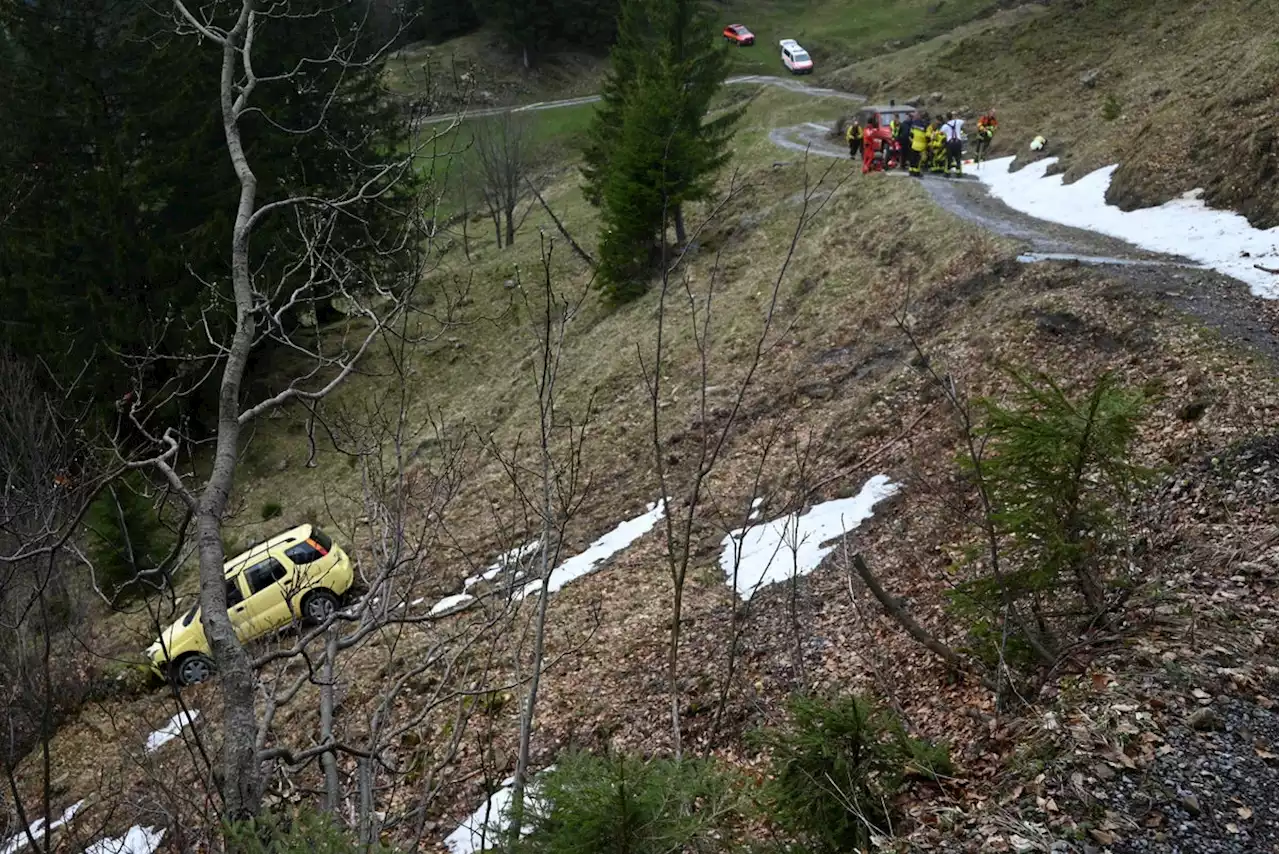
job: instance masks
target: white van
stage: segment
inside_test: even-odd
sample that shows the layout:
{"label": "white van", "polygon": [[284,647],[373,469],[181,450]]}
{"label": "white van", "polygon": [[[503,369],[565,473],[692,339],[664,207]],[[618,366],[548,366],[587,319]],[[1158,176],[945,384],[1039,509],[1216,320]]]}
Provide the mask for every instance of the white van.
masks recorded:
{"label": "white van", "polygon": [[786,68],[795,74],[811,73],[813,69],[813,62],[808,52],[793,39],[785,39],[780,42],[782,62]]}

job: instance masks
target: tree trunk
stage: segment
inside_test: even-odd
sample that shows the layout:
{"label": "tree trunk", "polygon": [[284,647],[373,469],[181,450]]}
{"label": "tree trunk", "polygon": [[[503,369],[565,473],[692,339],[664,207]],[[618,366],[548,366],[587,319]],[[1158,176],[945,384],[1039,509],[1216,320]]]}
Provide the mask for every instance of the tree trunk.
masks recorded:
{"label": "tree trunk", "polygon": [[216,439],[210,474],[198,501],[197,516],[201,619],[219,674],[218,683],[223,698],[223,792],[228,821],[241,821],[258,813],[261,799],[260,771],[255,749],[257,734],[253,674],[249,658],[234,631],[227,610],[221,521],[232,490],[238,455],[241,385],[255,335],[254,303],[249,252],[249,241],[256,200],[256,179],[243,148],[238,120],[253,88],[253,83],[236,84],[242,42],[252,26],[254,1],[245,0],[238,21],[225,38],[220,89],[224,134],[240,190],[231,248],[232,291],[236,308],[235,331],[226,353],[219,393]]}
{"label": "tree trunk", "polygon": [[678,674],[678,660],[681,635],[681,622],[684,576],[682,571],[674,581],[674,588],[671,621],[670,642],[668,653],[669,686],[670,700],[670,716],[672,731],[674,756],[678,762],[682,757],[682,746],[680,704],[680,692]]}
{"label": "tree trunk", "polygon": [[545,284],[542,349],[542,376],[538,383],[540,418],[540,462],[541,490],[539,511],[541,518],[541,585],[535,626],[533,667],[521,715],[517,764],[513,780],[508,837],[508,844],[513,850],[519,842],[524,824],[525,798],[532,733],[535,717],[545,646],[545,631],[551,573],[554,502],[553,465],[551,446],[554,415],[556,364],[559,355],[554,341],[553,304],[555,300],[548,267]]}
{"label": "tree trunk", "polygon": [[513,193],[508,204],[509,205],[506,211],[506,246],[510,247],[513,243],[516,229],[515,216],[515,211],[516,201]]}
{"label": "tree trunk", "polygon": [[359,795],[358,833],[357,837],[360,845],[368,847],[373,845],[378,837],[377,817],[374,812],[373,771],[370,758],[360,757],[357,762]]}
{"label": "tree trunk", "polygon": [[[335,700],[334,671],[334,663],[337,653],[337,633],[335,627],[330,627],[326,637],[326,654],[322,672],[321,704],[320,713],[320,738],[322,743],[333,741],[333,724]],[[321,755],[321,763],[324,771],[325,787],[325,797],[324,810],[335,815],[340,804],[341,796],[337,762],[334,752],[330,750]]]}
{"label": "tree trunk", "polygon": [[687,237],[682,205],[677,204],[673,206],[673,218],[677,243],[682,246],[686,243]]}

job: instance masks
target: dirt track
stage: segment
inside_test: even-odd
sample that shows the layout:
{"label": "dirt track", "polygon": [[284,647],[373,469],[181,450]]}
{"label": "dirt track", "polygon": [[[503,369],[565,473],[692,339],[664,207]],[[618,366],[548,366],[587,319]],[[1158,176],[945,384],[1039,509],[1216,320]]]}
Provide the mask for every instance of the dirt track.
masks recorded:
{"label": "dirt track", "polygon": [[[500,114],[504,112],[535,112],[554,109],[574,107],[601,101],[601,95],[590,95],[573,98],[532,103],[515,107],[502,106],[467,110],[460,115],[453,113],[427,117],[418,122],[419,126],[449,122],[461,119],[478,118]],[[866,100],[865,96],[843,91],[809,85],[797,79],[760,75],[744,75],[727,78],[726,85],[766,85],[813,97],[831,97],[860,103]]]}

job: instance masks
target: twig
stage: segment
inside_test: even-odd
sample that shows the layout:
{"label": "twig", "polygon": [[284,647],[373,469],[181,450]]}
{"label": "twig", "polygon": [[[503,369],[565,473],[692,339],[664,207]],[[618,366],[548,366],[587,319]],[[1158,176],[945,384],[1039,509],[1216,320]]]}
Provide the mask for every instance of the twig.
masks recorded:
{"label": "twig", "polygon": [[984,686],[993,691],[998,691],[997,685],[986,677],[978,673],[954,651],[936,639],[914,619],[901,602],[886,592],[869,568],[860,553],[854,553],[851,563],[863,582],[884,608],[887,614],[910,634],[916,640],[941,658],[958,671],[971,674],[979,679]]}
{"label": "twig", "polygon": [[569,244],[576,254],[594,270],[597,266],[595,259],[582,248],[573,238],[542,196],[530,178],[526,178],[526,182],[537,200],[548,214],[559,231]]}

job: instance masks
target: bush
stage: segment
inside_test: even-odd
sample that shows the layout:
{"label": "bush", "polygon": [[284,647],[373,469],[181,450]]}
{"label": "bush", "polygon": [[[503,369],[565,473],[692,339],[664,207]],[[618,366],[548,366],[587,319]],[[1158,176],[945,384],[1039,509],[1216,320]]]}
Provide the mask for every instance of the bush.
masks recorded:
{"label": "bush", "polygon": [[579,752],[562,760],[558,767],[539,778],[536,798],[528,799],[527,825],[533,830],[518,849],[529,854],[660,854],[728,850],[728,831],[739,816],[739,788],[734,778],[708,760],[643,759],[632,755],[596,756]]}
{"label": "bush", "polygon": [[772,750],[773,778],[766,791],[772,819],[804,845],[806,851],[845,852],[866,849],[874,833],[886,832],[893,826],[892,801],[909,774],[933,779],[952,772],[947,748],[909,737],[895,717],[862,697],[850,696],[831,700],[797,696],[790,702],[791,725],[761,732],[758,738]]}
{"label": "bush", "polygon": [[[998,576],[989,564],[979,576],[957,586],[952,596],[952,610],[969,618],[972,633],[989,659],[1001,645],[1007,661],[1032,658],[1035,647],[1053,651],[1057,632],[1075,633],[1076,623],[1054,626],[1054,615],[1077,614],[1086,623],[1108,608],[1107,589],[1127,580],[1119,570],[1125,539],[1119,532],[1119,509],[1149,473],[1131,460],[1131,446],[1147,404],[1142,393],[1120,387],[1109,374],[1102,376],[1087,392],[1074,399],[1043,374],[1032,380],[1015,375],[1016,390],[1007,406],[991,400],[979,401],[985,419],[978,436],[987,450],[979,466],[966,457],[960,463],[975,480],[983,484],[991,504],[988,537],[995,536],[1002,568]],[[1029,608],[1034,619],[1015,619],[1008,626],[996,616],[1009,608]],[[986,544],[972,549],[970,558],[990,562]]]}
{"label": "bush", "polygon": [[253,819],[223,826],[223,834],[226,854],[357,854],[385,854],[389,849],[377,844],[369,848],[358,845],[350,833],[329,815],[305,807],[289,812],[264,812]]}
{"label": "bush", "polygon": [[87,547],[94,566],[95,577],[103,593],[117,601],[129,594],[140,592],[143,588],[137,583],[140,575],[159,568],[174,545],[174,536],[163,523],[154,488],[140,473],[134,472],[108,485],[95,499],[85,516],[84,524],[87,530]]}
{"label": "bush", "polygon": [[1107,121],[1113,121],[1119,118],[1122,114],[1122,104],[1118,97],[1113,93],[1106,95],[1102,108],[1102,118]]}

